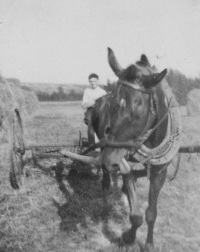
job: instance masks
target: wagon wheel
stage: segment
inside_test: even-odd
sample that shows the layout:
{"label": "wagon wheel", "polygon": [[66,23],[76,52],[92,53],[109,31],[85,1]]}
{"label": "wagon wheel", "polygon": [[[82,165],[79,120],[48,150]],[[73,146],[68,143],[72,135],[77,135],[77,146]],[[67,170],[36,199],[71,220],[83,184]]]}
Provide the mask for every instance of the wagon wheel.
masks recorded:
{"label": "wagon wheel", "polygon": [[82,153],[83,148],[82,143],[82,134],[80,130],[79,132],[79,138],[78,143],[78,147],[81,153]]}
{"label": "wagon wheel", "polygon": [[25,146],[23,136],[23,131],[22,120],[19,112],[16,108],[12,116],[11,135],[11,140],[10,142],[11,146],[10,151],[10,159],[11,163],[10,172],[10,182],[13,189],[19,189],[22,184],[22,179],[24,163],[23,162],[23,156],[25,152]]}

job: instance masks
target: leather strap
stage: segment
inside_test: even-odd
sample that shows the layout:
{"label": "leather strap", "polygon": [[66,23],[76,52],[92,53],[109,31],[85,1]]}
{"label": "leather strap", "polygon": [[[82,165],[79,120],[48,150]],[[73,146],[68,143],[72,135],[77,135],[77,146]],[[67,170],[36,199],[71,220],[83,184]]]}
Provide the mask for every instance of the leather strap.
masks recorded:
{"label": "leather strap", "polygon": [[133,83],[132,83],[125,81],[119,80],[121,81],[117,81],[118,84],[122,84],[126,86],[128,86],[134,89],[143,93],[145,93],[150,94],[155,93],[155,88],[149,88],[147,89],[140,85],[140,83],[136,81]]}

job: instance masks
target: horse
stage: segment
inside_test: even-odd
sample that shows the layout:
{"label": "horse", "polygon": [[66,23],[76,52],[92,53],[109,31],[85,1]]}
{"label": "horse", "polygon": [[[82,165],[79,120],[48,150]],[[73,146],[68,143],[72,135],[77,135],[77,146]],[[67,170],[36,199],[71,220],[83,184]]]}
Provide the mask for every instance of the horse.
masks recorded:
{"label": "horse", "polygon": [[[111,181],[110,174],[119,170],[123,180],[122,190],[127,196],[130,208],[130,212],[129,219],[131,224],[131,228],[123,233],[121,239],[126,244],[132,244],[135,242],[137,229],[142,225],[143,220],[138,201],[136,190],[136,182],[138,178],[148,176],[150,183],[148,205],[145,214],[148,229],[145,247],[145,251],[150,252],[154,251],[153,232],[157,214],[157,201],[159,193],[165,181],[168,166],[178,151],[180,145],[181,125],[179,112],[177,103],[168,84],[165,79],[167,72],[166,68],[161,73],[156,73],[154,69],[150,64],[148,58],[143,53],[140,60],[124,69],[120,65],[117,60],[113,51],[108,47],[108,61],[111,68],[118,78],[118,80],[112,92],[100,98],[96,101],[92,115],[92,124],[95,132],[100,140],[99,143],[93,145],[88,148],[85,153],[97,147],[101,147],[101,152],[100,157],[96,158],[82,157],[78,155],[72,157],[77,158],[81,161],[101,165],[103,171],[102,188],[106,207],[107,203],[106,201]],[[142,163],[144,168],[140,170],[135,170],[134,167],[138,162]],[[64,151],[63,154],[69,157],[71,153]]]}

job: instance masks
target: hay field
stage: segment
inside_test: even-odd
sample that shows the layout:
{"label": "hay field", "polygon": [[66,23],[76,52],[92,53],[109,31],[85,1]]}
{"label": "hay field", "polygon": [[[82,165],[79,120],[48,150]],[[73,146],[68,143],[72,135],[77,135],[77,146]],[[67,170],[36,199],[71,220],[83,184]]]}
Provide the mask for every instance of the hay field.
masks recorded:
{"label": "hay field", "polygon": [[83,134],[86,134],[86,126],[83,122],[83,111],[81,107],[81,103],[76,101],[72,102],[41,102],[40,107],[33,119],[33,120],[28,122],[25,127],[25,136],[26,142],[41,143],[72,143],[79,137],[79,130],[81,130]]}
{"label": "hay field", "polygon": [[[62,176],[62,181],[59,173],[50,168],[58,161],[54,160],[45,160],[42,164],[48,169],[42,170],[34,167],[32,163],[26,164],[26,175],[23,187],[18,192],[14,192],[10,187],[8,179],[8,165],[6,144],[0,147],[1,167],[0,171],[1,179],[0,206],[0,251],[35,252],[41,251],[45,252],[96,251],[107,252],[134,251],[132,247],[118,248],[115,242],[120,233],[129,226],[127,205],[123,203],[119,188],[114,187],[110,191],[110,213],[108,218],[102,218],[101,214],[103,201],[100,182],[101,176],[97,176],[95,172],[88,171],[86,166],[63,160],[65,167]],[[167,180],[160,194],[158,205],[158,215],[155,227],[155,252],[200,252],[200,188],[199,184],[200,178],[200,156],[186,154],[182,156],[180,169],[176,179],[172,183]],[[82,121],[83,113],[79,103],[40,103],[40,108],[32,121],[27,122],[25,126],[25,138],[27,143],[40,142],[71,142],[76,141],[80,129],[85,136],[86,128]],[[184,116],[183,120],[184,126],[184,141],[195,141],[200,134],[197,127],[191,132],[191,122],[193,127],[197,118],[188,118]],[[149,183],[146,178],[138,180],[138,192],[141,206],[143,213],[147,206],[148,188]],[[146,236],[146,225],[145,220],[143,224],[138,230],[137,236],[139,241],[140,251],[144,251],[143,247]],[[75,169],[69,173],[70,165]],[[120,177],[118,183],[120,188],[121,182]],[[83,168],[87,172],[81,172]]]}

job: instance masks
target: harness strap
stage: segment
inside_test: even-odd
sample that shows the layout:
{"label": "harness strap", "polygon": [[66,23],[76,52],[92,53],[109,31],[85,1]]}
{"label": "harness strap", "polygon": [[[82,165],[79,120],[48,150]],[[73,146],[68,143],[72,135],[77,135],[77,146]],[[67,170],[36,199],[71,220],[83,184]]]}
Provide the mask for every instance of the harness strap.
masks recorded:
{"label": "harness strap", "polygon": [[165,114],[157,124],[151,129],[147,130],[145,134],[141,137],[141,141],[138,143],[137,147],[133,149],[133,151],[129,154],[133,155],[140,149],[143,144],[152,134],[160,125],[163,121],[167,118],[170,111],[171,105],[171,100],[170,100],[167,111]]}
{"label": "harness strap", "polygon": [[145,93],[150,94],[155,93],[155,89],[154,87],[150,88],[147,89],[140,85],[140,83],[136,81],[133,83],[127,82],[129,81],[123,81],[121,80],[116,82],[119,84],[122,84],[130,87],[143,93]]}

